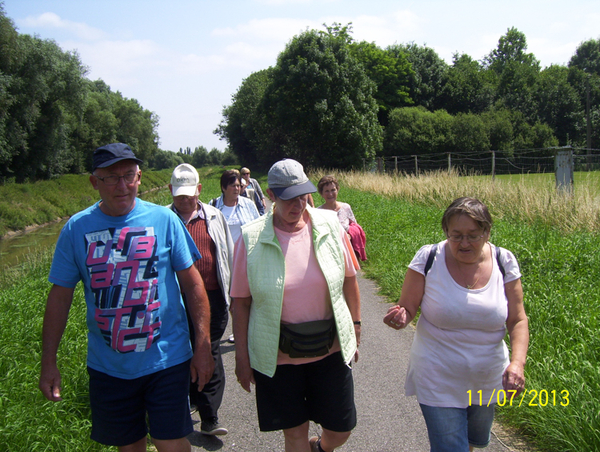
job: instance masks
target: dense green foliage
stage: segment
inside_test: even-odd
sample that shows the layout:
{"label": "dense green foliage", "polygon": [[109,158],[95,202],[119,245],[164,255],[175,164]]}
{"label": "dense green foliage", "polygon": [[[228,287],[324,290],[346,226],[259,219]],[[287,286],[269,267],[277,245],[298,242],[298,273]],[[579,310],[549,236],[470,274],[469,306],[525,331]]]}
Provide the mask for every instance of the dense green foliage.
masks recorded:
{"label": "dense green foliage", "polygon": [[340,168],[361,167],[363,159],[370,160],[382,149],[382,129],[377,118],[379,108],[374,96],[375,84],[367,75],[362,66],[349,50],[350,39],[345,28],[335,26],[326,32],[307,31],[294,38],[280,55],[274,68],[254,74],[246,79],[234,98],[234,103],[224,110],[225,119],[216,132],[228,140],[232,149],[240,158],[242,162],[252,162],[253,166],[267,168],[275,161],[283,157],[295,158],[307,166]]}
{"label": "dense green foliage", "polygon": [[65,52],[53,41],[18,33],[11,20],[7,18],[0,2],[0,184],[9,181],[22,182],[53,178],[66,173],[79,173],[89,170],[91,166],[91,154],[96,147],[111,142],[124,142],[129,144],[137,155],[151,167],[158,148],[158,116],[145,109],[134,99],[128,99],[118,92],[112,92],[108,86],[100,80],[93,82],[84,77],[87,71],[76,52]]}
{"label": "dense green foliage", "polygon": [[[382,50],[373,43],[352,41],[351,27],[334,24],[327,32],[307,31],[295,37],[280,55],[276,66],[250,75],[232,98],[232,103],[223,110],[223,121],[215,132],[228,141],[231,149],[242,161],[259,162],[264,166],[283,156],[299,158],[306,165],[336,168],[360,167],[373,156],[419,155],[432,153],[483,152],[495,150],[538,149],[569,145],[579,147],[600,147],[600,41],[592,40],[580,44],[568,66],[553,65],[543,69],[533,54],[528,52],[525,34],[512,27],[499,39],[498,46],[479,62],[467,55],[456,53],[450,66],[431,48],[413,43],[396,44]],[[378,145],[370,114],[365,116],[357,107],[361,99],[370,104],[377,103],[377,120],[384,131],[383,146]],[[372,89],[362,77],[352,79],[348,74],[362,72],[375,85]],[[338,86],[343,87],[349,99],[339,96]],[[591,133],[589,144],[587,138],[587,121],[589,117]],[[345,84],[349,76],[355,86]]]}
{"label": "dense green foliage", "polygon": [[144,162],[144,168],[172,168],[183,161],[198,167],[206,165],[245,165],[264,170],[281,157],[295,157],[308,167],[363,168],[375,157],[527,149],[549,149],[555,146],[600,147],[600,40],[589,39],[578,46],[567,66],[555,65],[542,69],[534,54],[528,52],[525,34],[512,27],[480,62],[465,54],[455,53],[452,64],[446,63],[432,48],[412,42],[393,45],[383,49],[373,43],[353,41],[351,24],[326,26],[326,31],[308,30],[294,37],[280,54],[275,66],[253,73],[241,83],[215,132],[230,144],[224,154],[214,147],[210,152],[202,146],[172,152],[159,149],[158,116],[122,94],[111,90],[102,80],[91,81],[86,78],[87,69],[76,52],[64,52],[54,41],[19,34],[0,3],[0,184],[51,179],[65,173],[81,174],[90,168],[90,155],[99,145],[118,141],[128,143]]}

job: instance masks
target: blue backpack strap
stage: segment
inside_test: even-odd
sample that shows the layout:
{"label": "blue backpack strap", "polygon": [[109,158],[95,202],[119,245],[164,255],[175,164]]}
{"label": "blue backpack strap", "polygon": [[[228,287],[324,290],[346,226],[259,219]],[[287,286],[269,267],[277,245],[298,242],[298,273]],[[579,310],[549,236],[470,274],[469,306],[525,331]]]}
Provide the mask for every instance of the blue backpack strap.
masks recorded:
{"label": "blue backpack strap", "polygon": [[501,247],[496,246],[496,258],[500,272],[501,272],[503,279],[505,276],[506,272],[501,262]]}
{"label": "blue backpack strap", "polygon": [[437,244],[433,244],[430,250],[425,266],[424,271],[424,275],[426,276],[430,269],[433,263],[436,253],[437,255],[437,250],[438,244],[436,243]]}

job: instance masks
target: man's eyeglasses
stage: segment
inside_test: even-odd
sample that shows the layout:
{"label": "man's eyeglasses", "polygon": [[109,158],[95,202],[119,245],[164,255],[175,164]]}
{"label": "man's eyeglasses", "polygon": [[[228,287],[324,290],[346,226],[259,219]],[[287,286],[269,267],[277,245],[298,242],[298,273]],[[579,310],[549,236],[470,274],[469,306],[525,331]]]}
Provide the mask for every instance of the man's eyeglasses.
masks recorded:
{"label": "man's eyeglasses", "polygon": [[482,239],[485,235],[462,235],[455,234],[451,235],[447,235],[448,240],[455,243],[462,242],[464,236],[466,238],[469,243],[473,243],[477,242]]}
{"label": "man's eyeglasses", "polygon": [[247,172],[245,173],[241,173],[242,176],[248,175],[251,173]]}
{"label": "man's eyeglasses", "polygon": [[94,176],[98,179],[102,181],[105,185],[109,186],[113,186],[118,184],[120,179],[122,178],[126,184],[131,184],[137,180],[139,173],[128,173],[122,176],[111,175],[104,177]]}

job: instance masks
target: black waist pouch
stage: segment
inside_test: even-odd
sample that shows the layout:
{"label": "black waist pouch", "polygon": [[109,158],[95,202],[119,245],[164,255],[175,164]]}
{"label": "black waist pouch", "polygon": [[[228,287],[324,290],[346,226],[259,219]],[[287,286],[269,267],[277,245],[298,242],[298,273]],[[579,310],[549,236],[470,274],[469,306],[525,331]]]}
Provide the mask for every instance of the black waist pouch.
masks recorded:
{"label": "black waist pouch", "polygon": [[284,353],[288,354],[292,358],[305,358],[322,356],[327,354],[333,345],[336,333],[335,322],[333,318],[332,319],[307,322],[296,324],[281,324],[280,328],[279,349]]}

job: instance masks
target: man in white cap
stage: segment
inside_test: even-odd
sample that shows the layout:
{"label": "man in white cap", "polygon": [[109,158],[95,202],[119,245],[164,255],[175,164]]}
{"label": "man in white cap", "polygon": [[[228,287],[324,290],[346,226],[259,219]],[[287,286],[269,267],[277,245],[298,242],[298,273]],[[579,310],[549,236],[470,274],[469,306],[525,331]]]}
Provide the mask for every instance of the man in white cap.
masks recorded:
{"label": "man in white cap", "polygon": [[170,188],[174,202],[169,206],[182,220],[197,246],[203,258],[195,263],[203,279],[210,303],[211,317],[210,329],[212,354],[215,364],[214,374],[200,393],[195,386],[190,385],[190,397],[191,411],[198,410],[201,420],[201,433],[208,435],[225,435],[228,431],[218,423],[218,410],[222,402],[225,384],[225,375],[220,350],[220,342],[228,322],[230,275],[234,245],[227,223],[221,211],[212,206],[200,202],[198,198],[201,190],[198,173],[194,167],[185,163],[176,167],[172,174]]}

